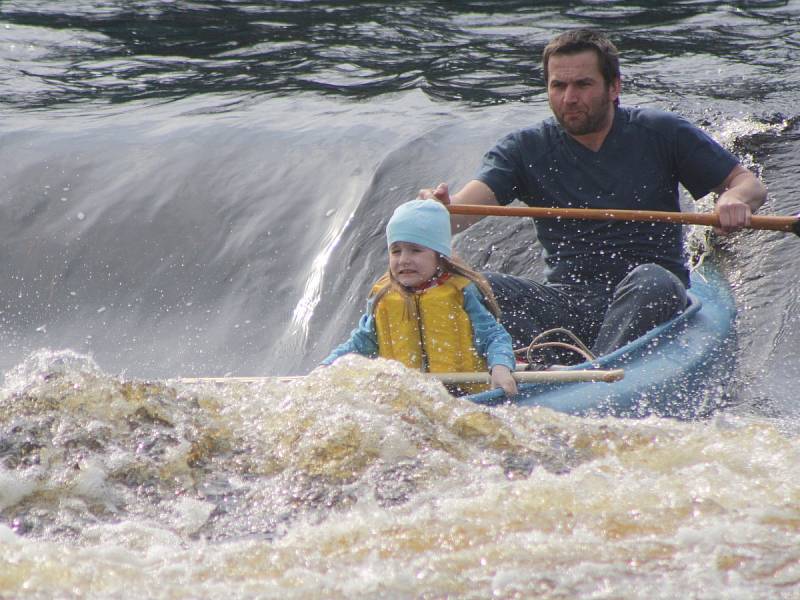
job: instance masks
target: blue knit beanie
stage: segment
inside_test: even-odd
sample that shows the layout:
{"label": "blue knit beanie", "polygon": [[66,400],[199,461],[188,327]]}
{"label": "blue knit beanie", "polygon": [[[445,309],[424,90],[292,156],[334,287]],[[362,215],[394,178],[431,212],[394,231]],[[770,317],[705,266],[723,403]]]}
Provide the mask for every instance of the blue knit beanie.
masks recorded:
{"label": "blue knit beanie", "polygon": [[421,200],[408,201],[396,208],[386,227],[387,242],[390,247],[393,242],[405,242],[417,244],[433,250],[438,253],[447,257],[451,257],[451,233],[450,214],[444,205],[433,199]]}

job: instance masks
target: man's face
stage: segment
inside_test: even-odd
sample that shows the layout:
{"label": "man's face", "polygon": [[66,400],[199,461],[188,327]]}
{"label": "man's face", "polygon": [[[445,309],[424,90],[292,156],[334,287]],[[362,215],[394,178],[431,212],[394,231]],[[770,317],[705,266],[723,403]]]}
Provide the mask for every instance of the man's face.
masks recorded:
{"label": "man's face", "polygon": [[610,127],[613,120],[613,102],[618,96],[620,87],[619,80],[607,86],[600,69],[598,57],[594,51],[587,51],[568,55],[556,54],[549,58],[548,98],[551,109],[558,121],[567,132],[574,136],[583,136],[600,132]]}

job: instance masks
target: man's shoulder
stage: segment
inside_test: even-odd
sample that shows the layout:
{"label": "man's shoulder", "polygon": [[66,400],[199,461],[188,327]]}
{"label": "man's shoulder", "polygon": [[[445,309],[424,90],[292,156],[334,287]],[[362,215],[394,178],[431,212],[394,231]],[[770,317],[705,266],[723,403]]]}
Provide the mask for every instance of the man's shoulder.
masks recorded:
{"label": "man's shoulder", "polygon": [[618,107],[618,113],[622,116],[627,127],[636,130],[641,130],[665,136],[672,136],[676,130],[683,128],[696,128],[684,118],[674,113],[653,108],[643,107]]}
{"label": "man's shoulder", "polygon": [[554,118],[547,118],[532,125],[517,129],[507,134],[497,142],[499,146],[516,149],[516,151],[525,156],[546,154],[557,144],[562,132]]}

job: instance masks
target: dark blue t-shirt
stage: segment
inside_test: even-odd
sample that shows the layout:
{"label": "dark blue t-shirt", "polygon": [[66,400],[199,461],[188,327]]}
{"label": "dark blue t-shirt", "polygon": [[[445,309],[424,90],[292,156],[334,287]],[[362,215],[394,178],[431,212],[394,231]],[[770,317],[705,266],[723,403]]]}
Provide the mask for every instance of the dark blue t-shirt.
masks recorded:
{"label": "dark blue t-shirt", "polygon": [[[490,187],[502,206],[517,198],[531,206],[679,211],[679,182],[698,200],[722,183],[737,163],[736,158],[707,135],[684,119],[662,111],[634,108],[616,108],[612,129],[598,152],[593,152],[570,137],[552,117],[532,127],[516,131],[503,138],[485,156],[476,178]],[[669,269],[688,286],[688,273],[683,246],[682,228],[680,224],[552,219],[536,219],[537,235],[545,251],[546,277],[552,283],[608,282],[614,286],[636,265],[653,262]]]}

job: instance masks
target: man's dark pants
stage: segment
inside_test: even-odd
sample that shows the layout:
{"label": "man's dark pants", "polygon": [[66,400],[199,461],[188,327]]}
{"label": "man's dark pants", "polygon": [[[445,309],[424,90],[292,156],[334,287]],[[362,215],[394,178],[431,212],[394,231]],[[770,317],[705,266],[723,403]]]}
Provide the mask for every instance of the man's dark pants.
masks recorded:
{"label": "man's dark pants", "polygon": [[663,267],[653,264],[644,264],[635,268],[615,286],[583,284],[543,284],[527,279],[493,272],[485,273],[502,311],[501,321],[512,337],[515,349],[528,346],[533,338],[544,331],[555,328],[566,328],[573,332],[598,356],[608,354],[676,315],[685,308],[687,301],[686,289],[678,277]]}

